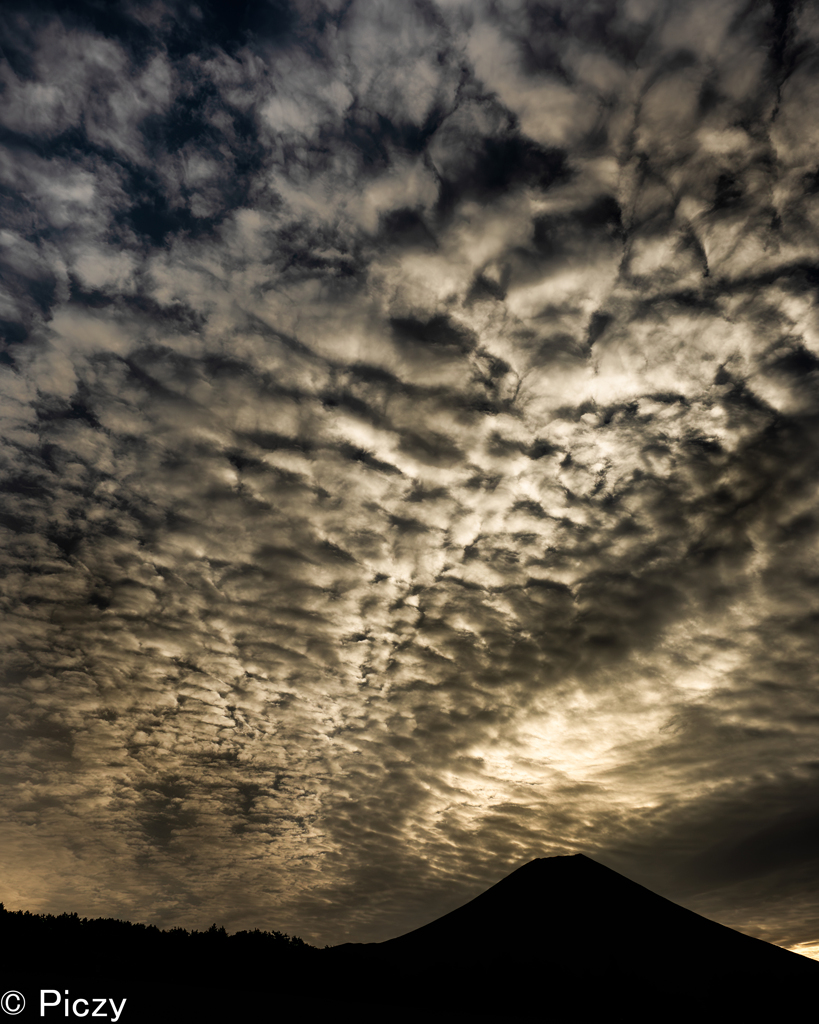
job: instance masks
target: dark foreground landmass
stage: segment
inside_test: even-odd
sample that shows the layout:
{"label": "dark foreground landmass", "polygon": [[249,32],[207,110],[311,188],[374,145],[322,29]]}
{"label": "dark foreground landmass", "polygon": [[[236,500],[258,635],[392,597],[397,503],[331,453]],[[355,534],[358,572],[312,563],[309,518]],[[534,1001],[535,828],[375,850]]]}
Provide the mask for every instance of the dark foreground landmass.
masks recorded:
{"label": "dark foreground landmass", "polygon": [[[87,999],[100,1018],[137,1022],[157,1020],[208,1021],[254,1021],[287,1014],[298,1019],[551,1021],[619,1020],[789,1018],[819,991],[819,964],[705,919],[674,904],[582,855],[533,860],[463,907],[419,929],[383,943],[345,945],[322,950],[278,932],[241,932],[229,936],[215,925],[206,932],[167,931],[118,921],[0,912],[0,938],[6,951],[0,988],[21,990],[28,1004],[17,1019],[67,1019],[76,1019],[74,999]],[[41,1011],[41,989],[47,1004]]]}

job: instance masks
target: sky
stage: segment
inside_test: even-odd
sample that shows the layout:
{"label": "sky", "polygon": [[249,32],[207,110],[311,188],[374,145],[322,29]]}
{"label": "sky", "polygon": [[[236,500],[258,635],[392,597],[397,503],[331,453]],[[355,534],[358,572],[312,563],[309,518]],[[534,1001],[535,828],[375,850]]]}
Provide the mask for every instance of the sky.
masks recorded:
{"label": "sky", "polygon": [[0,691],[0,897],[10,909],[124,918],[164,926],[280,929],[318,944],[389,939],[457,907],[533,857],[584,853],[697,912],[770,941],[819,953],[819,317],[819,10],[790,0],[274,0],[224,4],[137,0],[7,3],[0,10],[0,424],[3,685]]}

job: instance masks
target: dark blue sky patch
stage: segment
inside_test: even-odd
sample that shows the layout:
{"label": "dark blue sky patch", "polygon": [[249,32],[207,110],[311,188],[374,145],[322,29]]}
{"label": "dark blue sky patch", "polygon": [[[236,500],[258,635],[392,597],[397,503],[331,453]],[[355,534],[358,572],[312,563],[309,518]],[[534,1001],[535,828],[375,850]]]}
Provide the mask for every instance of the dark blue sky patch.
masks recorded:
{"label": "dark blue sky patch", "polygon": [[465,164],[457,176],[441,176],[437,209],[439,216],[448,216],[460,202],[467,200],[488,201],[509,189],[527,186],[545,191],[556,183],[567,180],[571,174],[566,153],[558,149],[547,149],[522,136],[510,135],[505,137],[484,139],[480,145],[475,147],[471,161]]}
{"label": "dark blue sky patch", "polygon": [[396,317],[389,320],[394,336],[399,343],[407,343],[424,346],[447,348],[451,347],[461,352],[471,351],[475,345],[475,340],[468,331],[453,322],[446,316],[440,315],[425,321],[409,317]]}
{"label": "dark blue sky patch", "polygon": [[419,212],[408,208],[389,211],[381,216],[379,235],[386,244],[404,250],[417,248],[432,251],[438,246],[434,235]]}
{"label": "dark blue sky patch", "polygon": [[[188,206],[174,202],[164,191],[155,177],[139,169],[133,168],[130,176],[134,199],[129,209],[120,216],[139,235],[155,246],[163,246],[169,236],[183,235],[187,237],[196,238],[211,234],[220,220],[219,215],[211,217],[196,217]],[[222,216],[227,214],[227,208],[223,207]]]}

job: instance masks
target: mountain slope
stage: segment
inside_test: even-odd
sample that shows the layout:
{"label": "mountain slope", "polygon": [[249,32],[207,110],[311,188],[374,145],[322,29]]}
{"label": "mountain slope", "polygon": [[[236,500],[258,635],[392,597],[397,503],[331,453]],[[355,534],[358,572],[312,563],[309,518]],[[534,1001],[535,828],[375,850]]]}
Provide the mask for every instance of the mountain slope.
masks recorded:
{"label": "mountain slope", "polygon": [[482,955],[488,935],[512,937],[519,950],[590,956],[592,947],[613,944],[607,955],[615,960],[623,958],[623,946],[639,947],[641,958],[693,962],[719,956],[724,963],[729,960],[776,956],[778,961],[800,966],[805,959],[716,923],[683,908],[579,853],[574,856],[537,859],[529,862],[462,907],[414,931],[380,944],[385,951],[405,954],[450,955],[453,945],[467,955]]}
{"label": "mountain slope", "polygon": [[546,1008],[558,1020],[580,1020],[597,1013],[621,1012],[631,1019],[647,1019],[672,1010],[671,1005],[692,1012],[758,1011],[763,1005],[778,1011],[819,987],[819,964],[706,919],[671,902],[582,855],[533,860],[462,907],[418,929],[382,943],[343,946],[329,951],[348,973],[367,975],[370,992],[383,1004],[392,992],[394,1000],[456,1012],[498,1014],[505,1019],[537,1019]]}

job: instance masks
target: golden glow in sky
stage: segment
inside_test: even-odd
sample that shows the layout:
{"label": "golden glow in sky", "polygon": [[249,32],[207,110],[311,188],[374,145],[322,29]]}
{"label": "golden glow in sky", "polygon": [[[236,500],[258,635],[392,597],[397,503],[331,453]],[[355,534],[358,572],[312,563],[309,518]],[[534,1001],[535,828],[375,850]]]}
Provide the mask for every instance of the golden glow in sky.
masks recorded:
{"label": "golden glow in sky", "polygon": [[787,946],[811,944],[819,926],[819,629],[819,246],[818,21],[812,5],[676,2],[321,0],[188,5],[173,1],[28,9],[14,0],[0,11],[0,271],[0,564],[2,893],[7,906],[184,925],[277,928],[319,943],[386,938],[452,908],[531,858],[581,851],[696,910]]}

